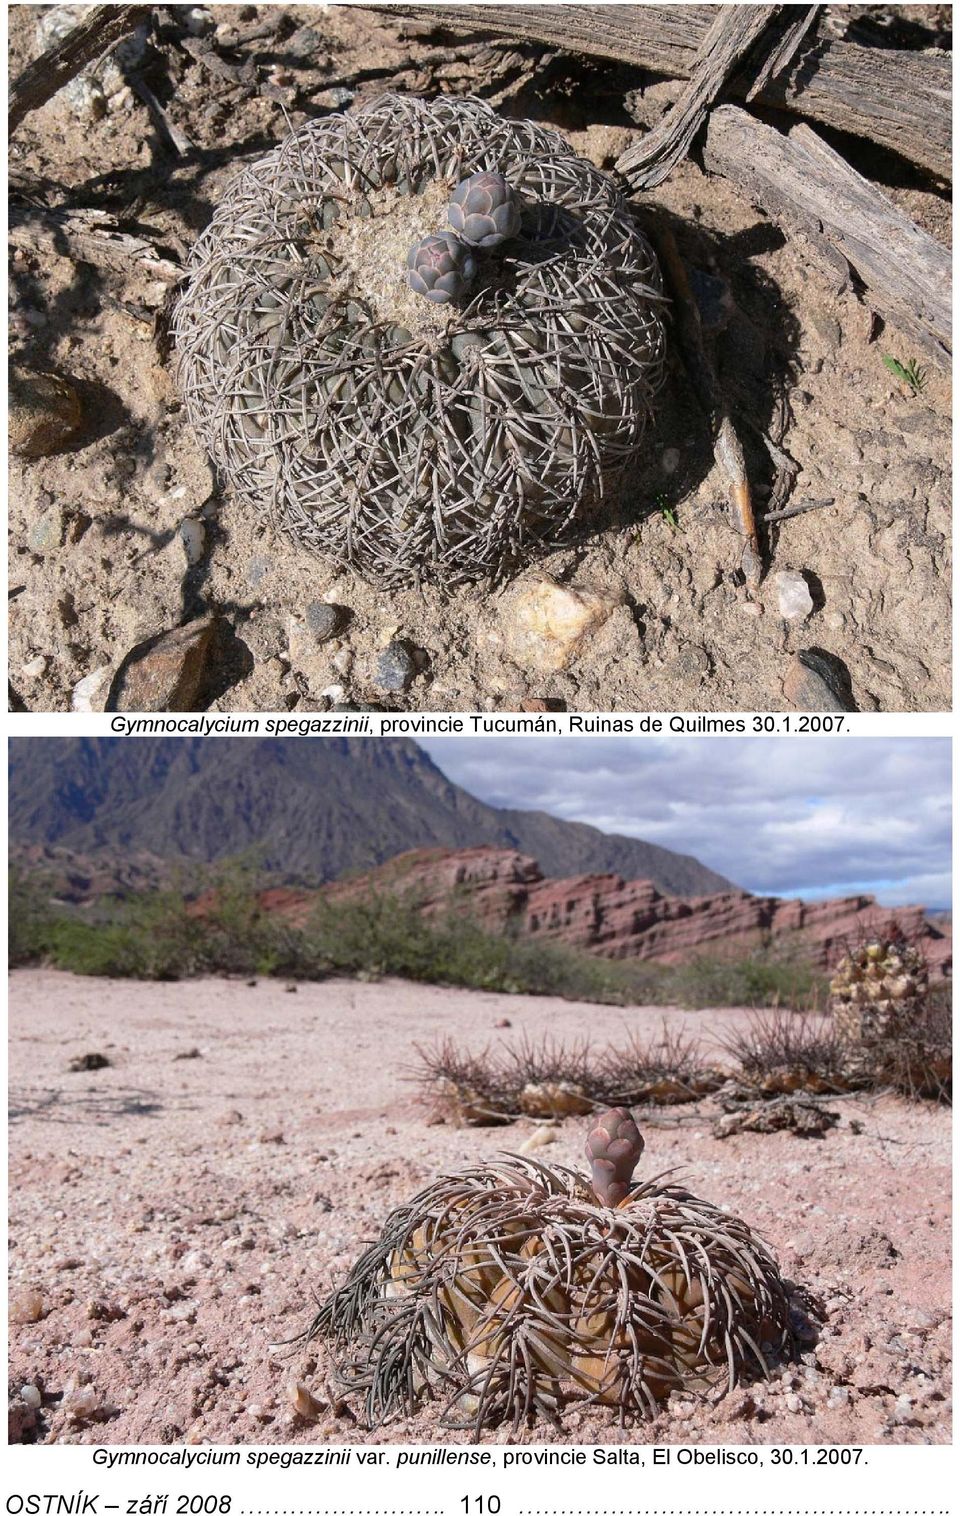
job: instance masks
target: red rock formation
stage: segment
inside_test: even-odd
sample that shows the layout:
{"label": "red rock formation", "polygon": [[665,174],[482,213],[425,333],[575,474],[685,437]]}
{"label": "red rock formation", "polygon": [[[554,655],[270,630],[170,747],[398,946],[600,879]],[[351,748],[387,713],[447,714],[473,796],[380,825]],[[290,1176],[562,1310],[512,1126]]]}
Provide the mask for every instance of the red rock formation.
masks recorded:
{"label": "red rock formation", "polygon": [[[880,930],[894,914],[903,932],[919,940],[933,968],[944,970],[950,965],[950,938],[926,919],[923,906],[900,907],[893,913],[866,894],[813,902],[752,895],[742,890],[691,898],[662,895],[649,880],[626,881],[614,875],[584,875],[566,879],[544,879],[535,860],[515,851],[483,847],[462,850],[428,849],[405,853],[369,873],[324,887],[323,896],[339,901],[385,890],[411,896],[428,916],[461,908],[492,930],[503,930],[508,923],[521,933],[575,946],[607,957],[678,962],[705,951],[738,957],[774,942],[781,948],[793,944],[821,968],[831,967],[851,940]],[[286,911],[295,919],[306,919],[313,895],[308,891],[272,890],[263,896],[264,907]]]}

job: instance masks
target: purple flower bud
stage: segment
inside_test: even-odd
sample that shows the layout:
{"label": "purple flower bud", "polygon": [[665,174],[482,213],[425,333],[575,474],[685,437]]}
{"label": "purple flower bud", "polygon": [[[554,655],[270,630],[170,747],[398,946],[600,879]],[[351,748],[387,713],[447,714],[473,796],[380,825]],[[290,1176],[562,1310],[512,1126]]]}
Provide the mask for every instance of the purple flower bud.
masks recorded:
{"label": "purple flower bud", "polygon": [[464,294],[476,275],[476,260],[468,247],[450,232],[427,235],[411,248],[407,261],[407,278],[411,290],[436,303],[445,303],[459,298]]}
{"label": "purple flower bud", "polygon": [[457,186],[448,209],[448,220],[456,232],[470,245],[482,248],[492,248],[517,235],[521,219],[519,203],[515,192],[503,176],[493,171],[475,173]]}

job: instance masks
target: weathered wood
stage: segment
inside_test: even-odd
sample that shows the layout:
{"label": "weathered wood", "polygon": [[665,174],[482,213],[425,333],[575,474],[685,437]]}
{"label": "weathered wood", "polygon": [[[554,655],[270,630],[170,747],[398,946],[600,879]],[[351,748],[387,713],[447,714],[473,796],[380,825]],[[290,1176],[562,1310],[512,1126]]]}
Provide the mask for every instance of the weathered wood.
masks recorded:
{"label": "weathered wood", "polygon": [[649,190],[662,183],[677,164],[686,157],[710,107],[764,32],[780,7],[776,5],[741,5],[719,8],[716,18],[704,37],[691,78],[679,98],[659,123],[621,156],[616,166],[635,190]]}
{"label": "weathered wood", "polygon": [[94,6],[86,18],[69,32],[61,41],[28,65],[11,85],[7,130],[11,136],[27,115],[47,102],[88,63],[103,56],[116,43],[135,29],[150,13],[151,7],[146,5],[105,5]]}
{"label": "weathered wood", "polygon": [[139,273],[153,279],[172,283],[180,278],[183,271],[179,264],[163,255],[146,239],[125,230],[108,214],[88,209],[62,210],[14,206],[10,212],[10,239],[14,247],[64,254],[102,269],[107,268],[126,277]]}
{"label": "weathered wood", "polygon": [[[766,80],[756,100],[868,139],[899,154],[944,179],[952,178],[951,131],[952,56],[943,50],[914,51],[867,47],[823,37],[812,39],[783,71]],[[695,66],[700,45],[717,12],[713,5],[610,5],[456,6],[407,4],[371,7],[456,31],[522,37],[574,52],[617,60],[674,78],[687,78]],[[745,97],[754,82],[749,76],[730,81],[730,94]]]}
{"label": "weathered wood", "polygon": [[882,317],[909,334],[926,355],[943,368],[949,368],[951,351],[951,253],[898,209],[877,187],[861,176],[807,126],[799,123],[786,137],[735,106],[723,106],[712,112],[703,151],[707,171],[722,174],[789,232],[803,234],[810,252],[834,273],[838,253],[863,281],[870,304]]}

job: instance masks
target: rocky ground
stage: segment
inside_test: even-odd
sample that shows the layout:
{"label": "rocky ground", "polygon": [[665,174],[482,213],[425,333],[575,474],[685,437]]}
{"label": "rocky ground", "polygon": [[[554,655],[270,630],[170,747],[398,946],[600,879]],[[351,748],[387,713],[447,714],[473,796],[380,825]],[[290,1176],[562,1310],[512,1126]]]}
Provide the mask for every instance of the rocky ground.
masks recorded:
{"label": "rocky ground", "polygon": [[[80,979],[45,971],[19,971],[12,976],[10,1003],[10,1418],[13,1438],[37,1442],[328,1442],[465,1440],[439,1431],[431,1410],[371,1433],[357,1420],[357,1407],[328,1395],[326,1354],[271,1347],[306,1325],[316,1296],[338,1281],[389,1210],[444,1171],[526,1142],[544,1128],[466,1129],[430,1124],[404,1077],[418,1043],[446,1034],[472,1047],[529,1036],[620,1038],[626,1028],[660,1027],[659,1010],[624,1010],[394,983],[256,984],[221,981],[151,984]],[[645,1123],[648,1173],[680,1165],[689,1188],[741,1215],[768,1238],[786,1275],[823,1304],[819,1340],[768,1383],[738,1390],[714,1406],[675,1396],[654,1423],[620,1430],[605,1411],[572,1414],[563,1433],[544,1426],[521,1440],[869,1443],[950,1442],[950,1113],[886,1099],[837,1102],[841,1123],[818,1142],[780,1133],[715,1139],[704,1123]],[[584,1122],[564,1123],[536,1156],[579,1166]],[[670,1011],[668,1024],[711,1037],[745,1013]],[[290,1396],[296,1383],[308,1384],[317,1401],[315,1420],[298,1415]],[[108,1066],[71,1073],[71,1059],[102,1054]]]}
{"label": "rocky ground", "polygon": [[[736,581],[739,546],[705,429],[675,359],[646,455],[583,545],[550,555],[502,593],[434,587],[387,594],[283,542],[220,491],[191,433],[152,334],[168,285],[154,270],[121,272],[74,261],[62,246],[17,246],[11,289],[16,362],[59,374],[62,384],[34,401],[65,430],[60,452],[14,460],[10,494],[11,681],[16,709],[189,708],[320,711],[340,702],[426,710],[558,706],[573,709],[788,709],[797,702],[798,652],[827,654],[843,697],[865,710],[937,710],[949,705],[949,384],[932,369],[920,397],[892,378],[882,359],[918,357],[850,291],[836,293],[805,254],[725,184],[686,162],[644,206],[652,217],[673,218],[687,263],[727,281],[731,315],[720,352],[723,381],[745,438],[759,501],[772,478],[762,433],[775,434],[798,468],[790,503],[817,506],[767,530],[768,574],[754,599]],[[482,94],[506,111],[560,124],[579,153],[608,168],[639,128],[625,125],[624,88],[641,88],[640,110],[656,121],[675,87],[521,46],[426,38],[409,24],[342,7],[263,7],[183,8],[163,57],[140,51],[129,70],[65,92],[26,119],[12,144],[13,175],[48,203],[88,205],[138,227],[174,259],[183,259],[237,164],[257,156],[300,121],[391,88]],[[573,647],[524,635],[524,606],[554,597],[563,586],[553,619],[588,609],[592,632]],[[949,240],[949,203],[922,182],[898,170],[888,192],[930,232]],[[11,66],[15,73],[38,51],[39,7],[10,8]],[[792,618],[780,614],[787,574],[805,581]],[[228,72],[197,52],[212,37]],[[229,78],[250,64],[256,88]]]}

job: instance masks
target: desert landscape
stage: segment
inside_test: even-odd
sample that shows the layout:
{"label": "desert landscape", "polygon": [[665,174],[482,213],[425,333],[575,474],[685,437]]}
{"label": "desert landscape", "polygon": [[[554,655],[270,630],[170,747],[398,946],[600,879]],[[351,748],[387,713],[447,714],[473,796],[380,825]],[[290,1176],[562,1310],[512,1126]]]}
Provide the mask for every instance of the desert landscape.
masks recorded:
{"label": "desert landscape", "polygon": [[[461,1441],[469,1434],[440,1432],[434,1407],[368,1432],[357,1403],[329,1389],[330,1359],[324,1346],[276,1346],[304,1330],[320,1297],[341,1280],[391,1210],[441,1174],[509,1150],[583,1169],[583,1118],[482,1128],[439,1123],[408,1078],[421,1047],[446,1037],[477,1053],[544,1037],[614,1043],[667,1028],[695,1035],[716,1054],[717,1039],[747,1024],[747,1012],[619,1007],[392,982],[202,979],[173,984],[113,981],[26,968],[12,974],[10,1002],[10,1420],[14,1440],[54,1443]],[[944,1106],[862,1093],[834,1100],[838,1121],[821,1139],[804,1140],[787,1131],[717,1136],[703,1105],[635,1112],[646,1141],[640,1178],[675,1167],[691,1190],[742,1217],[768,1242],[796,1293],[797,1360],[713,1403],[675,1394],[654,1421],[622,1428],[608,1409],[575,1410],[560,1431],[547,1424],[482,1434],[496,1441],[939,1443],[950,1441],[950,1113]]]}

